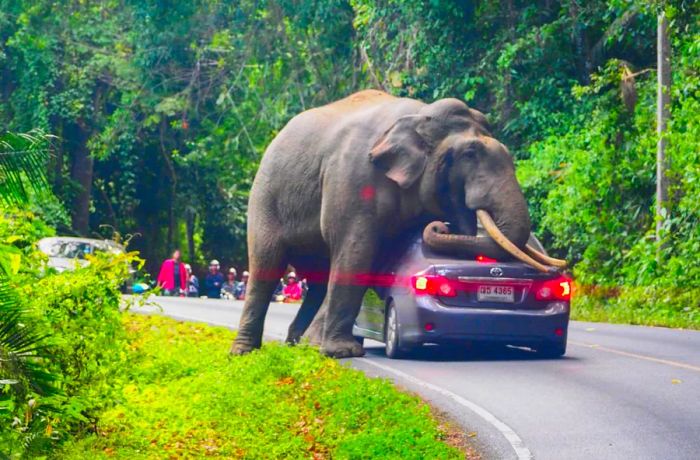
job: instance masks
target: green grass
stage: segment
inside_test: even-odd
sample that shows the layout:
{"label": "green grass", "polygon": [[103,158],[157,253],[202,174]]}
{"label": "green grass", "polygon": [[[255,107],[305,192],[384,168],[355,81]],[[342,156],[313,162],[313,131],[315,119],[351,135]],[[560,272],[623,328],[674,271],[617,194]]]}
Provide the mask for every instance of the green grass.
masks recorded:
{"label": "green grass", "polygon": [[94,458],[139,459],[208,457],[257,459],[298,458],[321,459],[386,459],[465,458],[463,453],[445,443],[446,436],[426,405],[417,398],[398,391],[388,381],[370,378],[320,354],[312,348],[267,344],[260,350],[242,357],[228,358],[227,351],[234,334],[229,330],[191,323],[182,323],[159,316],[125,315],[125,325],[131,340],[131,367],[124,370],[130,380],[117,404],[102,414],[96,434],[68,443],[59,454],[59,458],[76,459]]}
{"label": "green grass", "polygon": [[572,319],[584,321],[603,322],[691,329],[700,329],[700,289],[694,288],[683,289],[679,288],[640,287],[594,288],[586,287],[575,293],[572,305]]}

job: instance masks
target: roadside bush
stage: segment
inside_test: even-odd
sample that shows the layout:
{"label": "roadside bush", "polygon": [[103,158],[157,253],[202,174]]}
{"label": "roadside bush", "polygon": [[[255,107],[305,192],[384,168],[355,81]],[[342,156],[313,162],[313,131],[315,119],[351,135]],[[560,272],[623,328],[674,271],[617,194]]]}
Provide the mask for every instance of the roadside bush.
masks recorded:
{"label": "roadside bush", "polygon": [[674,288],[654,286],[623,286],[615,288],[608,288],[589,286],[585,286],[578,289],[574,297],[572,309],[572,318],[578,320],[642,325],[700,329],[700,289],[695,287],[683,288]]}
{"label": "roadside bush", "polygon": [[32,212],[18,208],[0,205],[0,261],[8,273],[31,273],[35,276],[42,262],[47,258],[37,250],[35,245],[38,240],[55,234],[55,230],[49,226]]}
{"label": "roadside bush", "polygon": [[[32,457],[48,453],[52,447],[72,434],[95,428],[99,412],[114,402],[122,384],[120,377],[125,363],[125,337],[120,317],[120,287],[128,275],[127,266],[135,258],[133,254],[117,256],[100,255],[91,259],[87,267],[58,274],[41,269],[41,262],[46,259],[36,249],[35,244],[38,238],[51,234],[51,230],[31,213],[7,209],[0,220],[0,242],[10,245],[21,258],[20,269],[13,271],[5,281],[10,292],[2,299],[12,299],[12,304],[2,304],[3,331],[10,326],[14,330],[0,346],[0,352],[21,357],[23,366],[30,366],[35,373],[51,384],[49,389],[5,378],[13,371],[4,362],[0,362],[0,452],[10,457]],[[33,340],[11,341],[16,333],[25,334]],[[23,354],[12,354],[17,348]]]}
{"label": "roadside bush", "polygon": [[46,277],[20,290],[25,299],[30,301],[37,320],[49,335],[47,342],[52,352],[52,359],[48,369],[60,376],[60,387],[66,396],[52,401],[71,416],[63,421],[95,423],[95,415],[105,404],[109,404],[118,387],[125,356],[125,338],[120,316],[121,286],[128,275],[127,267],[133,256],[127,255],[112,256],[101,254],[90,259],[91,264],[82,269]]}

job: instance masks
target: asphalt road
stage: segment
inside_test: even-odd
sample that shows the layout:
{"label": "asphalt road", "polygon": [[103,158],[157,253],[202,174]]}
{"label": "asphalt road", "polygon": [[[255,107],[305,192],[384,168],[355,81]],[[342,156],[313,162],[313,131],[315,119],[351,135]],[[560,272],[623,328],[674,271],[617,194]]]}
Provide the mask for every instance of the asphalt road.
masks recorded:
{"label": "asphalt road", "polygon": [[[571,322],[568,353],[564,359],[537,359],[528,350],[511,348],[485,351],[425,347],[409,360],[389,360],[384,355],[383,344],[371,341],[366,342],[367,357],[349,360],[351,365],[373,375],[391,378],[401,386],[419,394],[433,405],[448,413],[470,433],[487,458],[588,459],[700,459],[700,332],[592,323]],[[197,299],[157,298],[164,314],[180,319],[206,322],[236,328],[242,308],[242,302]],[[266,320],[265,333],[269,339],[283,339],[298,306],[272,303]]]}

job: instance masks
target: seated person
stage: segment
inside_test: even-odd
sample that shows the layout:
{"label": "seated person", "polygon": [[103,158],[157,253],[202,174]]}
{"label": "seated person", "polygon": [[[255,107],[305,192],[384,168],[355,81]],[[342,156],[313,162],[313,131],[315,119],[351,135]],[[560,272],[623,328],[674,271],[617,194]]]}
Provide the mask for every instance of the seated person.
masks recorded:
{"label": "seated person", "polygon": [[222,297],[228,299],[235,299],[235,292],[237,283],[236,278],[237,272],[235,268],[231,267],[227,274],[227,278],[222,287]]}
{"label": "seated person", "polygon": [[248,282],[249,276],[249,271],[243,271],[241,281],[237,283],[235,288],[234,295],[235,299],[240,300],[244,300]]}
{"label": "seated person", "polygon": [[186,271],[188,275],[187,294],[188,297],[199,297],[199,280],[193,272],[190,264],[185,264]]}
{"label": "seated person", "polygon": [[301,300],[302,296],[302,288],[300,284],[297,280],[296,272],[290,272],[287,276],[287,283],[282,292],[285,302],[296,302]]}
{"label": "seated person", "polygon": [[284,297],[283,292],[285,286],[284,279],[282,278],[281,277],[273,293],[273,297],[271,301],[280,302],[284,301]]}

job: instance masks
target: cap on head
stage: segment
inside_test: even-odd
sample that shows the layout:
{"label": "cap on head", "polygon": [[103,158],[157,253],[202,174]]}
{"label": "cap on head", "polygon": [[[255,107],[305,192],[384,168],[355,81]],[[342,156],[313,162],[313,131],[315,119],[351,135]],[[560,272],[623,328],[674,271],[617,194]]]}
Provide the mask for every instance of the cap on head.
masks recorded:
{"label": "cap on head", "polygon": [[242,277],[249,277],[249,275],[250,275],[248,271],[244,271],[243,273],[242,271]]}
{"label": "cap on head", "polygon": [[237,273],[236,269],[232,267],[228,270],[229,275],[230,274],[232,274],[236,275]]}
{"label": "cap on head", "polygon": [[215,266],[218,267],[220,265],[218,260],[214,259],[212,259],[209,265],[211,266]]}
{"label": "cap on head", "polygon": [[296,273],[294,272],[289,272],[287,276],[287,279],[292,278],[296,279],[297,277]]}

